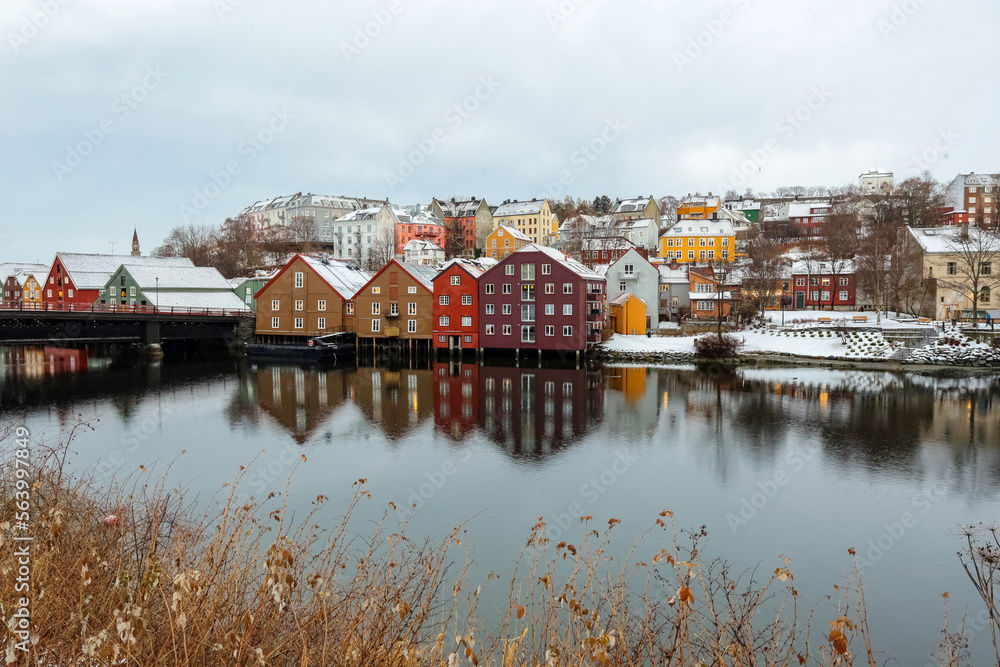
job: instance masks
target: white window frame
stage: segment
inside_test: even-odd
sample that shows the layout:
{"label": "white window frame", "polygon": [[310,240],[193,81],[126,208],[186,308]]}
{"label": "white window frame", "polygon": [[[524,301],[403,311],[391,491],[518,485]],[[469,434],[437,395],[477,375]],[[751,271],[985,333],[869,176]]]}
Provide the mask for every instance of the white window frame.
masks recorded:
{"label": "white window frame", "polygon": [[280,328],[280,321],[279,317],[272,317],[271,321],[272,323],[272,329],[276,329]]}
{"label": "white window frame", "polygon": [[377,318],[371,320],[371,331],[375,333],[380,332],[381,328],[380,326],[381,320]]}
{"label": "white window frame", "polygon": [[461,283],[461,276],[459,275],[454,275],[450,276],[450,284],[453,285],[460,285]]}
{"label": "white window frame", "polygon": [[410,333],[417,333],[417,320],[413,319],[408,319],[407,332]]}
{"label": "white window frame", "polygon": [[326,300],[322,299],[317,301],[317,310],[320,311],[325,311],[326,309]]}
{"label": "white window frame", "polygon": [[317,326],[318,330],[325,330],[326,328],[326,318],[324,317],[319,317],[317,321]]}
{"label": "white window frame", "polygon": [[496,335],[495,334],[495,326],[492,324],[487,324],[485,327],[485,335],[490,336]]}
{"label": "white window frame", "polygon": [[296,329],[303,329],[304,327],[304,318],[298,317],[300,318],[294,318],[293,327]]}
{"label": "white window frame", "polygon": [[566,337],[571,337],[573,334],[573,329],[572,325],[564,325],[563,328],[563,336]]}
{"label": "white window frame", "polygon": [[464,327],[471,327],[472,325],[472,317],[470,316],[462,316],[461,321],[461,326]]}

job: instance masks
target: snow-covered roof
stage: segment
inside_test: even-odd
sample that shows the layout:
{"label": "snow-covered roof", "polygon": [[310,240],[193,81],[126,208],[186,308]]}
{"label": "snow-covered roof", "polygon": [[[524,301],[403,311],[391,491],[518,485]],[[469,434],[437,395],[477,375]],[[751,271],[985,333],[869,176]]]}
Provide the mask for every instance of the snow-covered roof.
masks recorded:
{"label": "snow-covered roof", "polygon": [[611,266],[610,264],[597,264],[592,268],[596,273],[606,278]]}
{"label": "snow-covered roof", "polygon": [[43,282],[44,278],[49,272],[50,267],[45,265],[33,263],[12,263],[0,263],[0,282],[4,281],[11,276],[16,276],[20,281],[30,275],[35,275],[38,282]]}
{"label": "snow-covered roof", "polygon": [[372,219],[379,212],[380,208],[364,208],[355,210],[335,220],[334,222],[348,222]]}
{"label": "snow-covered roof", "polygon": [[310,193],[291,199],[288,204],[289,207],[307,207],[307,206],[328,208],[345,209],[354,209],[358,208],[358,203],[355,199],[325,195],[319,195]]}
{"label": "snow-covered roof", "polygon": [[111,276],[123,265],[130,267],[140,267],[144,266],[153,268],[194,267],[193,262],[187,258],[165,257],[148,257],[125,255],[66,253],[59,252],[57,256],[77,289],[103,289]]}
{"label": "snow-covered roof", "polygon": [[[194,289],[224,291],[231,291],[233,286],[213,267],[169,267],[125,266],[125,270],[143,291],[151,290],[157,287],[161,290],[172,289]],[[107,287],[107,282],[101,287]],[[114,276],[109,276],[109,281]]]}
{"label": "snow-covered roof", "polygon": [[324,280],[346,300],[353,299],[357,292],[371,279],[373,275],[361,269],[356,263],[333,259],[325,260],[307,255],[300,254],[299,256]]}
{"label": "snow-covered roof", "polygon": [[629,299],[634,297],[639,301],[645,305],[645,301],[632,293],[626,291],[621,294],[617,297],[609,302],[610,305],[624,305]]}
{"label": "snow-covered roof", "polygon": [[[823,260],[801,259],[792,262],[790,270],[792,275],[825,275],[834,273],[834,267],[832,262]],[[839,260],[836,264],[836,273],[839,275],[849,275],[855,273],[855,266],[853,260]]]}
{"label": "snow-covered roof", "polygon": [[604,280],[604,277],[577,261],[568,257],[561,252],[553,248],[536,244],[530,244],[516,251],[513,255],[530,252],[539,252],[558,262],[581,277],[587,279],[597,279]]}
{"label": "snow-covered roof", "polygon": [[439,273],[437,269],[428,265],[421,265],[402,262],[398,262],[399,265],[429,290],[433,292],[433,280]]}
{"label": "snow-covered roof", "polygon": [[613,212],[617,214],[622,213],[631,213],[644,211],[652,199],[652,197],[640,197],[633,199],[625,199],[618,202],[613,210]]}
{"label": "snow-covered roof", "polygon": [[495,217],[499,217],[517,215],[528,215],[540,213],[546,200],[544,199],[538,199],[534,200],[521,202],[515,201],[505,203],[499,206],[493,214]]}
{"label": "snow-covered roof", "polygon": [[473,217],[484,200],[473,198],[468,200],[436,200],[444,213],[449,216],[458,217]]}
{"label": "snow-covered roof", "polygon": [[712,206],[719,207],[720,205],[720,197],[716,196],[697,196],[693,197],[689,197],[682,202],[679,206],[696,207]]}
{"label": "snow-covered roof", "polygon": [[443,252],[443,249],[434,243],[430,241],[419,239],[413,239],[406,243],[404,247],[404,252],[408,251],[412,252],[417,251],[424,250],[432,252],[436,251]]}
{"label": "snow-covered roof", "polygon": [[161,311],[172,308],[210,309],[217,310],[247,310],[248,306],[237,296],[231,291],[174,291],[161,289],[144,291],[148,300]]}
{"label": "snow-covered roof", "polygon": [[468,273],[477,278],[483,274],[486,270],[479,261],[477,261],[461,258],[453,258],[442,265],[441,269],[438,275],[442,275],[446,270],[455,265],[461,265]]}
{"label": "snow-covered roof", "polygon": [[789,204],[787,218],[819,217],[829,215],[832,205],[828,202],[794,203]]}
{"label": "snow-covered roof", "polygon": [[530,238],[515,228],[504,225],[499,225],[497,229],[502,230],[503,234],[498,234],[498,236],[503,236],[508,235],[518,240],[530,242]]}
{"label": "snow-covered roof", "polygon": [[688,264],[680,264],[675,268],[671,268],[670,264],[658,264],[656,267],[660,275],[660,282],[669,283],[682,283],[687,284],[689,280]]}
{"label": "snow-covered roof", "polygon": [[692,300],[716,300],[720,298],[728,300],[732,298],[732,295],[730,291],[725,291],[720,293],[716,292],[705,293],[703,292],[689,292],[689,298]]}
{"label": "snow-covered roof", "polygon": [[693,236],[734,236],[735,234],[731,220],[719,220],[701,219],[689,220],[685,219],[672,224],[662,236],[672,236],[676,237]]}
{"label": "snow-covered roof", "polygon": [[[955,253],[961,245],[962,226],[945,226],[930,228],[907,228],[908,233],[921,247],[924,253],[931,254],[944,254]],[[994,236],[994,247],[1000,249],[1000,239],[989,232],[970,226],[968,230],[969,238],[977,243],[979,235]]]}
{"label": "snow-covered roof", "polygon": [[590,237],[582,239],[583,250],[627,250],[637,247],[631,241],[624,237],[612,236],[603,236],[601,237]]}

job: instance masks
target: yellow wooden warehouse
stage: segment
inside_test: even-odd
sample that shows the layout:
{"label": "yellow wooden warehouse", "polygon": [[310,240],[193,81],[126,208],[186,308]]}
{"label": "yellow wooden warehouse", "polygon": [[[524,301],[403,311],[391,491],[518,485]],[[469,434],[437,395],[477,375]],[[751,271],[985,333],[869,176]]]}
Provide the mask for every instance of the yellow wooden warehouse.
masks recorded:
{"label": "yellow wooden warehouse", "polygon": [[609,315],[611,327],[616,333],[635,335],[645,335],[647,331],[646,326],[646,312],[647,308],[645,302],[630,292],[624,292],[609,303]]}

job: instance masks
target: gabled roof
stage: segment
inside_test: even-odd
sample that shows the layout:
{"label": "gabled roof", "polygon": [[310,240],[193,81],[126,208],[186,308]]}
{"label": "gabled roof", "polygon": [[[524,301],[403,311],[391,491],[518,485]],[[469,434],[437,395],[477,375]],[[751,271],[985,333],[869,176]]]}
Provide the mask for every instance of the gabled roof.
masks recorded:
{"label": "gabled roof", "polygon": [[[948,254],[957,252],[961,242],[962,226],[945,226],[930,228],[906,228],[912,239],[920,245],[924,253],[931,254]],[[996,236],[971,225],[968,229],[969,238],[977,242],[979,235]],[[995,240],[997,249],[1000,249],[1000,237]]]}
{"label": "gabled roof", "polygon": [[131,267],[140,267],[145,266],[153,268],[194,267],[193,262],[187,258],[161,257],[137,257],[129,255],[118,255],[67,253],[60,252],[56,255],[77,289],[103,289],[112,275],[123,265]]}
{"label": "gabled roof", "polygon": [[172,308],[184,308],[222,310],[248,310],[248,306],[235,294],[231,291],[161,291],[148,293],[146,297],[152,299],[154,305],[161,310]]}
{"label": "gabled roof", "polygon": [[435,199],[446,216],[456,217],[470,217],[475,215],[479,208],[484,203],[483,199],[472,198],[467,200],[447,200]]}
{"label": "gabled roof", "polygon": [[599,237],[588,237],[583,239],[583,250],[627,250],[636,248],[636,245],[626,238],[618,236],[601,236]]}
{"label": "gabled roof", "polygon": [[378,208],[364,208],[355,210],[335,220],[334,222],[351,222],[372,219],[382,209]]}
{"label": "gabled roof", "polygon": [[734,236],[735,232],[731,221],[727,220],[697,219],[684,219],[671,224],[662,236],[684,237],[689,236]]}
{"label": "gabled roof", "polygon": [[[787,217],[791,218],[808,217],[817,217],[829,215],[833,204],[826,202],[814,202],[812,203],[793,203],[789,205]],[[826,209],[814,213],[812,209]]]}
{"label": "gabled roof", "polygon": [[612,213],[627,213],[644,211],[653,198],[651,197],[641,197],[633,199],[626,199],[618,201]]}
{"label": "gabled roof", "polygon": [[[143,291],[153,290],[190,289],[213,291],[224,291],[231,292],[232,287],[219,271],[213,267],[168,267],[124,266],[125,270]],[[115,276],[111,274],[103,287]]]}
{"label": "gabled roof", "polygon": [[515,215],[527,215],[540,213],[546,201],[545,199],[538,199],[530,201],[517,201],[507,202],[499,206],[493,213],[494,217],[499,217]]}
{"label": "gabled roof", "polygon": [[637,296],[630,292],[626,291],[621,294],[617,297],[609,302],[610,305],[624,305],[629,299],[634,298],[645,306],[645,301]]}
{"label": "gabled roof", "polygon": [[503,230],[505,235],[509,235],[515,239],[525,241],[530,243],[532,239],[521,232],[515,228],[504,225],[499,225],[494,232],[499,230]]}
{"label": "gabled roof", "polygon": [[[0,283],[4,282],[9,276],[16,276],[20,279],[29,275],[35,275],[38,282],[43,282],[44,278],[49,273],[50,267],[45,265],[33,263],[12,263],[0,263]],[[43,278],[36,277],[41,275]]]}
{"label": "gabled roof", "polygon": [[433,293],[433,282],[438,274],[437,268],[427,265],[420,265],[398,261],[397,259],[392,259],[369,279],[357,292],[361,292],[374,282],[388,269],[394,265],[400,268],[423,286],[430,292]]}
{"label": "gabled roof", "polygon": [[407,249],[416,250],[422,248],[433,251],[444,251],[441,247],[431,241],[420,239],[412,239],[404,245],[404,253]]}
{"label": "gabled roof", "polygon": [[451,267],[457,267],[463,270],[476,280],[485,272],[485,269],[476,262],[467,259],[459,258],[453,258],[447,262],[442,266],[440,271],[434,279],[435,281],[444,275]]}
{"label": "gabled roof", "polygon": [[539,252],[549,257],[556,262],[561,264],[584,279],[590,279],[605,280],[604,276],[601,275],[575,260],[568,257],[561,252],[550,247],[536,244],[530,244],[508,255],[508,259],[513,256],[523,253],[534,252]]}
{"label": "gabled roof", "polygon": [[333,259],[326,260],[306,255],[298,255],[333,289],[345,300],[351,300],[367,282],[371,278],[371,274],[363,270],[356,263]]}
{"label": "gabled roof", "polygon": [[660,282],[667,283],[688,283],[689,279],[689,265],[685,263],[678,264],[676,268],[672,268],[669,264],[658,264],[656,267],[660,275]]}

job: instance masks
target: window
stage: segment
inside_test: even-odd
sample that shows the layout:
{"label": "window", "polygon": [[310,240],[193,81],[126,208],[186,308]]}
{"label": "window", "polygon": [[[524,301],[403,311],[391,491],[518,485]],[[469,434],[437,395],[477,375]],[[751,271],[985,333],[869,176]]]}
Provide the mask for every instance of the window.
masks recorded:
{"label": "window", "polygon": [[713,247],[715,244],[715,240],[714,238],[710,238],[709,240],[708,238],[708,245],[709,247]]}
{"label": "window", "polygon": [[[68,296],[69,298],[73,298],[74,294],[74,290],[72,288],[68,290]],[[133,286],[132,288],[133,294],[134,296],[134,292],[135,288]]]}
{"label": "window", "polygon": [[674,239],[672,238],[668,238],[667,241],[667,247],[673,247],[674,245]]}
{"label": "window", "polygon": [[521,286],[521,301],[535,301],[535,285],[531,284],[525,284]]}
{"label": "window", "polygon": [[373,319],[371,322],[371,331],[374,332],[379,332],[380,330],[380,324],[381,320],[379,319]]}
{"label": "window", "polygon": [[535,320],[535,305],[522,305],[521,317],[522,321],[526,321],[530,322]]}
{"label": "window", "polygon": [[485,328],[485,335],[490,336],[495,335],[495,328],[493,324],[487,324]]}
{"label": "window", "polygon": [[815,277],[812,277],[810,281],[811,285],[814,286],[818,286],[819,284],[819,279]]}
{"label": "window", "polygon": [[326,321],[325,317],[320,317],[317,321],[317,328],[320,330],[325,330],[326,328]]}
{"label": "window", "polygon": [[321,311],[325,311],[326,309],[326,300],[318,300],[317,303],[317,310]]}
{"label": "window", "polygon": [[542,264],[542,268],[541,269],[542,275],[550,275],[551,273],[551,264]]}
{"label": "window", "polygon": [[689,260],[693,260],[695,257],[695,253],[692,249],[691,251],[688,251],[688,258]]}
{"label": "window", "polygon": [[572,283],[563,283],[563,294],[572,294],[572,290],[573,286]]}
{"label": "window", "polygon": [[408,294],[416,294],[417,292],[417,287],[415,286],[408,286],[407,291]]}
{"label": "window", "polygon": [[546,283],[545,286],[544,291],[545,289],[545,294],[554,294],[554,283]]}
{"label": "window", "polygon": [[462,327],[471,327],[472,325],[472,317],[470,316],[463,316],[461,319],[461,323]]}
{"label": "window", "polygon": [[439,319],[439,326],[443,327],[447,327],[450,326],[450,317],[448,316],[440,316]]}
{"label": "window", "polygon": [[568,325],[564,325],[563,328],[563,335],[564,337],[568,337],[573,335],[573,327]]}
{"label": "window", "polygon": [[396,302],[391,302],[390,305],[390,315],[397,316],[398,316],[399,312],[398,307],[398,303]]}
{"label": "window", "polygon": [[699,259],[704,260],[706,259],[706,251],[704,250],[700,250],[699,253]]}
{"label": "window", "polygon": [[695,244],[695,239],[693,238],[689,238],[688,241],[688,245],[689,247],[693,247]]}
{"label": "window", "polygon": [[450,284],[453,285],[460,285],[461,283],[461,276],[459,275],[452,275],[450,278]]}
{"label": "window", "polygon": [[494,304],[486,304],[485,309],[485,313],[488,315],[493,315],[495,312],[495,308]]}
{"label": "window", "polygon": [[417,333],[417,320],[409,319],[407,326],[407,333]]}
{"label": "window", "polygon": [[280,306],[280,304],[279,300],[272,300],[271,303],[271,311],[275,311],[279,310]]}
{"label": "window", "polygon": [[448,295],[440,295],[439,298],[439,305],[443,306],[447,306],[450,305],[450,296]]}
{"label": "window", "polygon": [[298,329],[302,329],[304,325],[304,321],[303,318],[294,318],[294,328]]}
{"label": "window", "polygon": [[714,307],[713,303],[714,302],[710,301],[701,300],[697,302],[697,310],[702,311],[713,311]]}
{"label": "window", "polygon": [[554,315],[554,304],[545,304],[544,309],[544,314],[549,316]]}
{"label": "window", "polygon": [[811,292],[811,300],[816,301],[819,299],[819,292],[818,290],[814,290],[812,291]]}
{"label": "window", "polygon": [[848,301],[849,297],[849,291],[845,290],[841,290],[838,297],[840,301],[844,302]]}
{"label": "window", "polygon": [[373,302],[372,305],[372,314],[375,315],[379,315],[380,313],[380,302]]}
{"label": "window", "polygon": [[464,306],[469,306],[473,305],[473,300],[472,295],[461,295],[461,304]]}
{"label": "window", "polygon": [[846,277],[840,277],[838,280],[839,285],[842,286],[847,286],[849,283],[849,279]]}
{"label": "window", "polygon": [[503,304],[502,307],[502,314],[505,315],[511,315],[512,311],[512,307],[511,304]]}
{"label": "window", "polygon": [[[130,286],[129,289],[129,296],[131,297],[135,297],[136,295],[136,287],[134,286]],[[72,291],[71,289],[69,292],[69,296],[71,297],[73,296]]]}
{"label": "window", "polygon": [[502,293],[508,295],[512,293],[512,291],[511,284],[507,283],[502,285]]}
{"label": "window", "polygon": [[619,291],[624,292],[627,290],[627,285],[625,281],[620,281],[619,284]]}
{"label": "window", "polygon": [[297,311],[302,311],[304,308],[304,301],[302,300],[295,300],[294,305],[294,309]]}
{"label": "window", "polygon": [[707,240],[704,238],[699,238],[699,244],[701,247],[705,247],[707,244]]}
{"label": "window", "polygon": [[272,317],[272,325],[271,325],[273,329],[278,329],[279,327],[279,318],[277,317]]}
{"label": "window", "polygon": [[347,302],[346,305],[346,314],[349,315],[353,315],[354,313],[354,303],[352,302]]}
{"label": "window", "polygon": [[546,336],[554,336],[554,325],[545,325],[544,330],[545,337]]}
{"label": "window", "polygon": [[573,314],[573,308],[572,304],[564,304],[563,307],[563,314],[564,316]]}
{"label": "window", "polygon": [[408,315],[416,315],[417,313],[417,306],[416,302],[409,302],[407,312],[408,310]]}
{"label": "window", "polygon": [[371,289],[371,293],[374,294],[379,294],[380,292],[380,287],[378,286],[373,286]]}
{"label": "window", "polygon": [[624,277],[632,277],[634,274],[634,264],[624,264]]}
{"label": "window", "polygon": [[493,294],[495,293],[494,288],[494,284],[486,284],[485,287],[485,294]]}
{"label": "window", "polygon": [[830,286],[830,279],[828,278],[823,278],[821,282],[822,286],[826,287]]}
{"label": "window", "polygon": [[729,254],[728,251],[729,250],[723,250],[722,253],[722,259],[728,259]]}
{"label": "window", "polygon": [[947,264],[946,271],[947,275],[957,275],[957,262],[948,262]]}
{"label": "window", "polygon": [[535,343],[535,325],[523,325],[521,328],[521,342],[526,343]]}
{"label": "window", "polygon": [[294,282],[296,288],[302,288],[304,285],[304,272],[296,272],[294,275]]}
{"label": "window", "polygon": [[512,331],[512,327],[510,324],[506,324],[502,326],[502,334],[505,335],[511,335]]}
{"label": "window", "polygon": [[992,275],[992,263],[988,261],[986,262],[981,262],[980,273],[983,275]]}
{"label": "window", "polygon": [[729,238],[727,237],[722,239],[722,246],[725,246],[723,247],[729,246]]}
{"label": "window", "polygon": [[[120,277],[120,285],[124,287],[126,284],[126,278],[124,275]],[[60,283],[58,284],[61,284],[61,280],[60,278]]]}
{"label": "window", "polygon": [[[464,342],[467,343],[472,343],[472,335],[468,335],[464,337]],[[470,385],[464,385],[463,388],[463,394],[464,396],[466,386],[471,388]],[[470,371],[466,371],[467,375]]]}
{"label": "window", "polygon": [[714,291],[712,284],[703,283],[699,283],[695,285],[695,293],[711,293]]}
{"label": "window", "polygon": [[531,281],[535,280],[535,267],[534,263],[526,263],[521,265],[521,281]]}
{"label": "window", "polygon": [[[108,291],[109,296],[115,296],[116,292],[115,291],[115,287],[113,286],[109,286]],[[49,292],[49,296],[51,296],[51,289]],[[275,303],[277,302],[273,302],[271,303]]]}
{"label": "window", "polygon": [[510,276],[514,275],[514,268],[513,264],[509,264],[505,266],[505,275],[510,275]]}
{"label": "window", "polygon": [[828,290],[823,290],[821,293],[821,301],[828,301],[830,300],[831,292]]}

